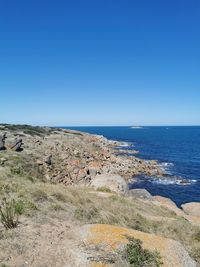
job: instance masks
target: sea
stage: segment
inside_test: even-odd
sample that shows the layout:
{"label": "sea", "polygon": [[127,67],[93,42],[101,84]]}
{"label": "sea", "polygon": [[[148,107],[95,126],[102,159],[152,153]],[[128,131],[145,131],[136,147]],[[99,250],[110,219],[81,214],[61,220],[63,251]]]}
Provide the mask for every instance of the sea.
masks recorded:
{"label": "sea", "polygon": [[123,142],[123,149],[127,149],[127,154],[129,154],[129,150],[134,149],[139,151],[137,157],[148,160],[157,160],[161,166],[165,169],[166,173],[165,177],[161,179],[157,177],[143,175],[136,177],[138,182],[130,183],[129,186],[130,189],[137,188],[143,188],[149,191],[153,195],[159,195],[170,198],[179,206],[184,203],[191,202],[200,202],[200,126],[183,126],[141,127],[136,127],[124,126],[122,127],[64,127],[94,134],[102,135],[109,139]]}

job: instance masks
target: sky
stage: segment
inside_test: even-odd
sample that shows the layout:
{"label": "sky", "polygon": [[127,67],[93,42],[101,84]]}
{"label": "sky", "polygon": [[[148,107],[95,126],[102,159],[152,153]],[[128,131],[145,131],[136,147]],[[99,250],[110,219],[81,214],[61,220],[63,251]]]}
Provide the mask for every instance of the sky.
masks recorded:
{"label": "sky", "polygon": [[112,125],[200,125],[200,0],[194,0],[72,0],[0,0],[0,123],[12,123],[55,126]]}

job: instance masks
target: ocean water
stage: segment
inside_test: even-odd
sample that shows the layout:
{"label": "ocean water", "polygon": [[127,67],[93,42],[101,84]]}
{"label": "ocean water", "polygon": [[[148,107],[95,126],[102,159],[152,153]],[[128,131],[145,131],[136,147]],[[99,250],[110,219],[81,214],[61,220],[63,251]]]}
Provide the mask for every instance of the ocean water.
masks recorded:
{"label": "ocean water", "polygon": [[75,129],[94,134],[99,134],[113,140],[123,141],[128,143],[125,149],[127,149],[127,154],[129,149],[134,149],[139,150],[138,157],[144,159],[156,159],[165,169],[167,173],[165,179],[158,179],[158,177],[140,176],[137,182],[128,184],[130,188],[145,188],[153,195],[159,195],[171,198],[179,206],[184,203],[195,201],[200,202],[200,127],[174,127],[143,127],[139,128],[123,127],[65,127],[68,128]]}

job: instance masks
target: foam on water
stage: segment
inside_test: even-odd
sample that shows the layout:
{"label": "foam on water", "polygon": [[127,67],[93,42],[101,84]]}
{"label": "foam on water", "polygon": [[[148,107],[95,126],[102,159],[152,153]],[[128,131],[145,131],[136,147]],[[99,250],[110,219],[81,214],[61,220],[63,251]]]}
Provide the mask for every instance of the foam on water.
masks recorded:
{"label": "foam on water", "polygon": [[166,177],[160,178],[154,178],[152,179],[152,183],[159,184],[167,185],[172,184],[174,184],[182,186],[189,185],[193,183],[195,183],[198,181],[196,180],[183,179],[182,177],[171,176],[173,177],[169,177],[165,178]]}
{"label": "foam on water", "polygon": [[130,147],[132,144],[133,143],[127,142],[122,142],[120,145],[120,147]]}

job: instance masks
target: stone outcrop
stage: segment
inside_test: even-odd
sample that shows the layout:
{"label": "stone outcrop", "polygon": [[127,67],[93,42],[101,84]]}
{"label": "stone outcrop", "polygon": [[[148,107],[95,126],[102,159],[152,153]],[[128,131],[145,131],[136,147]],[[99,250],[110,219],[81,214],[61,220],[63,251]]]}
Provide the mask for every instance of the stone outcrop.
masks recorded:
{"label": "stone outcrop", "polygon": [[[1,137],[6,130],[8,139],[5,144],[0,141],[0,146],[5,148],[10,151],[21,151],[18,156],[21,157],[20,166],[28,165],[33,167],[33,173],[37,169],[38,174],[42,177],[45,177],[49,180],[67,185],[80,184],[88,185],[94,180],[97,175],[103,175],[114,174],[122,176],[127,181],[136,175],[144,174],[148,175],[153,174],[162,175],[162,170],[158,165],[156,161],[147,161],[137,158],[137,157],[124,154],[118,154],[115,148],[120,146],[121,142],[110,141],[102,136],[94,135],[71,130],[15,125],[7,125],[2,128],[4,132],[0,132]],[[9,164],[9,160],[3,165]],[[1,153],[7,153],[2,151]]]}
{"label": "stone outcrop", "polygon": [[22,149],[22,145],[23,143],[21,137],[20,139],[16,139],[10,146],[10,149],[17,151],[21,151]]}
{"label": "stone outcrop", "polygon": [[127,198],[128,197],[137,198],[145,199],[149,199],[151,200],[153,198],[151,194],[145,189],[130,189],[132,190],[128,190],[126,193]]}
{"label": "stone outcrop", "polygon": [[2,133],[4,134],[0,135],[0,150],[4,150],[5,148],[5,147],[6,133]]}
{"label": "stone outcrop", "polygon": [[22,147],[23,143],[21,138],[10,141],[12,142],[7,142],[6,144],[7,133],[5,133],[7,132],[3,133],[3,135],[0,135],[0,150],[11,149],[15,151],[21,151],[22,149]]}
{"label": "stone outcrop", "polygon": [[196,202],[189,202],[191,203],[187,203],[182,205],[181,206],[183,210],[186,214],[198,217],[200,217],[200,203]]}
{"label": "stone outcrop", "polygon": [[198,215],[199,213],[199,203],[188,203],[181,206],[182,208],[183,209],[178,208],[174,202],[170,199],[165,197],[159,196],[154,196],[153,199],[154,204],[164,207],[175,213],[177,215],[184,218],[194,225],[200,226],[200,216]]}
{"label": "stone outcrop", "polygon": [[[96,225],[90,225],[84,226],[81,232],[82,238],[87,246],[88,250],[93,247],[97,247],[101,248],[102,253],[109,255],[109,254],[123,249],[128,242],[127,236],[133,237],[139,239],[143,242],[143,247],[148,250],[153,251],[157,250],[160,254],[162,258],[163,263],[162,267],[196,267],[196,263],[191,259],[189,255],[180,242],[153,234],[150,234],[126,228],[110,225],[106,225],[98,224]],[[113,265],[106,264],[103,266],[111,266]],[[97,256],[101,259],[100,255]],[[92,257],[95,258],[95,255]]]}
{"label": "stone outcrop", "polygon": [[170,210],[176,214],[176,215],[180,216],[184,216],[184,214],[182,210],[178,208],[176,204],[170,199],[165,197],[159,196],[154,196],[153,199],[155,204],[160,205],[158,206],[162,206]]}
{"label": "stone outcrop", "polygon": [[110,190],[111,191],[118,193],[125,193],[127,190],[127,184],[123,177],[119,176],[121,175],[111,174],[101,174],[103,175],[98,175],[92,180],[91,185],[93,187],[96,189],[102,188],[106,188]]}

